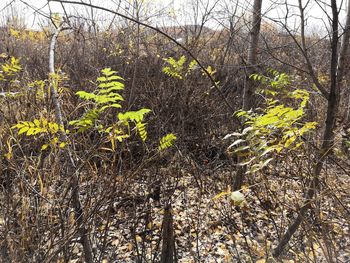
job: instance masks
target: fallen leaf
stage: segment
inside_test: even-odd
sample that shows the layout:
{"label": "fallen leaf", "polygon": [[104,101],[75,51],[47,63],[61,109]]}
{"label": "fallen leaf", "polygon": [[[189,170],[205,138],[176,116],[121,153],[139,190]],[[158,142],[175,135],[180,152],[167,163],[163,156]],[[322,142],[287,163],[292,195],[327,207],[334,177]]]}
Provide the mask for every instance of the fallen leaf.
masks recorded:
{"label": "fallen leaf", "polygon": [[245,201],[245,196],[239,191],[236,191],[232,192],[230,196],[230,200],[232,201],[234,205],[239,205]]}

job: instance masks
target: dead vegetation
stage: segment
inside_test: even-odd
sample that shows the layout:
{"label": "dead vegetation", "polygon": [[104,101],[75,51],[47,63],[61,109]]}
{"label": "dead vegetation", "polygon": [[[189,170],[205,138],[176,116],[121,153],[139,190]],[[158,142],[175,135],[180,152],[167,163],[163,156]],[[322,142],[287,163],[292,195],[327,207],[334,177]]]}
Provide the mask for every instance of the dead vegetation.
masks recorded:
{"label": "dead vegetation", "polygon": [[[53,80],[49,77],[48,56],[52,28],[34,31],[6,26],[2,27],[1,66],[9,63],[12,57],[20,59],[21,69],[1,80],[0,87],[5,96],[0,96],[0,262],[239,262],[348,262],[350,258],[350,198],[349,194],[350,170],[348,150],[349,133],[345,119],[337,117],[335,143],[330,154],[322,160],[323,168],[318,178],[317,192],[307,205],[311,207],[303,216],[301,224],[278,260],[272,257],[286,230],[299,215],[313,179],[315,163],[319,162],[318,149],[324,127],[323,122],[327,113],[327,106],[323,98],[312,85],[313,81],[309,74],[299,71],[303,56],[293,44],[293,40],[269,24],[262,27],[258,71],[268,74],[270,68],[295,76],[294,86],[299,85],[311,93],[304,120],[319,122],[318,129],[305,135],[303,147],[270,155],[274,160],[261,170],[246,176],[240,191],[246,200],[236,204],[230,197],[231,187],[239,169],[239,157],[227,153],[228,142],[222,139],[227,134],[242,128],[231,112],[241,108],[243,90],[247,75],[245,61],[247,33],[234,27],[220,31],[190,26],[160,30],[186,40],[185,44],[203,64],[212,67],[214,78],[219,81],[221,90],[214,89],[201,69],[197,68],[181,79],[168,77],[163,71],[165,58],[187,56],[186,67],[191,61],[186,52],[164,37],[143,29],[139,31],[116,27],[106,31],[92,32],[79,20],[72,20],[71,27],[58,35],[55,68],[59,76],[57,88],[65,128],[70,129],[69,121],[79,119],[89,106],[88,102],[80,100],[74,93],[81,90],[89,92],[96,90],[96,79],[103,68],[113,68],[125,81],[123,108],[130,110],[149,108],[153,112],[146,116],[148,139],[144,143],[135,130],[112,150],[108,137],[93,129],[78,133],[67,133],[74,169],[68,164],[66,150],[55,142],[43,150],[42,145],[55,139],[49,134],[27,136],[18,134],[13,126],[20,122],[43,118],[55,121],[55,105],[48,91]],[[330,63],[324,60],[330,53],[328,49],[322,53],[314,51],[325,46],[325,40],[310,37],[307,42],[315,48],[308,53],[317,67],[321,84],[326,86],[330,84],[327,70]],[[177,139],[174,146],[161,152],[157,150],[159,138],[168,133],[176,133]],[[101,117],[101,123],[116,121],[116,110],[112,109]],[[88,260],[82,237],[86,237],[91,247],[92,260]],[[81,207],[76,207],[74,191],[78,191]],[[230,108],[225,104],[222,95],[230,102]],[[257,106],[265,105],[257,98]]]}

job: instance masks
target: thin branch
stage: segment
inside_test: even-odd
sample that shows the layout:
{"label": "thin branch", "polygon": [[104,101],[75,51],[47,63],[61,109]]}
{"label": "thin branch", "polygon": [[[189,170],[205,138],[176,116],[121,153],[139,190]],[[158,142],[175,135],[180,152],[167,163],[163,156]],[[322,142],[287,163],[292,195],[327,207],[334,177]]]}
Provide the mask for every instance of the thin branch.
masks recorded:
{"label": "thin branch", "polygon": [[[150,29],[162,35],[173,42],[174,43],[182,49],[194,60],[203,71],[209,79],[211,81],[212,85],[218,92],[222,98],[224,102],[228,107],[230,110],[235,111],[233,107],[228,101],[226,97],[223,93],[218,85],[218,84],[210,73],[206,68],[191,51],[182,44],[168,34],[156,27],[150,25],[128,16],[112,10],[99,6],[98,6],[83,2],[79,2],[64,0],[48,0],[48,2],[56,2],[75,5],[79,5],[86,6],[91,8],[95,8],[101,10],[114,14],[127,20],[133,22],[142,26]],[[239,122],[239,121],[240,120],[236,119],[235,120]]]}

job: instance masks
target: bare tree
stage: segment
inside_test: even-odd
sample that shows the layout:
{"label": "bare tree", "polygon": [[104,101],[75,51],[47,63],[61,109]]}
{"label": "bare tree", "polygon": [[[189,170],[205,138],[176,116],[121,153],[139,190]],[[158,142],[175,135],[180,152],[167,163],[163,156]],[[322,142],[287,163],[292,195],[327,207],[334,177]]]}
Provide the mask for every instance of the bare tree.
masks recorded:
{"label": "bare tree", "polygon": [[[281,239],[279,243],[273,252],[274,257],[279,257],[291,238],[298,229],[306,215],[307,211],[311,208],[318,190],[320,187],[320,175],[323,168],[324,162],[328,155],[329,155],[334,144],[334,131],[336,124],[336,118],[339,107],[340,95],[340,88],[344,72],[344,60],[348,49],[349,33],[349,20],[347,19],[346,25],[343,36],[340,53],[338,49],[340,37],[339,30],[339,14],[336,0],[331,0],[332,17],[331,24],[331,43],[330,47],[331,51],[330,76],[330,86],[327,101],[327,111],[325,123],[325,129],[323,135],[323,142],[317,154],[317,160],[313,172],[312,177],[309,183],[308,190],[306,194],[304,203],[300,209],[298,215],[290,225]],[[349,16],[349,7],[347,16]],[[298,4],[302,4],[300,0]]]}

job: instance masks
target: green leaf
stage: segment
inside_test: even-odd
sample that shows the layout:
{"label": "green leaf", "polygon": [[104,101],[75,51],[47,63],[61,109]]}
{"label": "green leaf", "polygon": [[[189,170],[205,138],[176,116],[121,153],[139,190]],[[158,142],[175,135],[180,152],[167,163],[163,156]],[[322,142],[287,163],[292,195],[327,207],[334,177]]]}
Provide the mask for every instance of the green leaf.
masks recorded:
{"label": "green leaf", "polygon": [[108,77],[116,73],[117,72],[110,69],[112,68],[105,68],[102,70],[101,71],[103,75]]}
{"label": "green leaf", "polygon": [[75,93],[81,98],[87,100],[95,100],[97,96],[96,94],[90,93],[83,91],[79,91]]}
{"label": "green leaf", "polygon": [[239,111],[237,111],[234,115],[237,117],[247,116],[249,114],[245,111],[241,110]]}
{"label": "green leaf", "polygon": [[120,82],[117,82],[113,81],[115,82],[112,82],[102,83],[97,86],[101,89],[100,90],[99,92],[102,94],[105,93],[109,93],[114,91],[123,90],[124,88],[124,84]]}
{"label": "green leaf", "polygon": [[144,108],[137,111],[130,111],[123,113],[118,113],[118,119],[122,121],[128,121],[128,120],[136,122],[142,122],[144,118],[145,117],[143,116],[152,111],[149,109]]}
{"label": "green leaf", "polygon": [[164,136],[160,139],[158,150],[161,151],[162,151],[170,147],[172,147],[177,138],[175,134],[171,133]]}
{"label": "green leaf", "polygon": [[35,129],[31,127],[27,130],[26,136],[27,135],[28,136],[36,134],[35,133]]}

